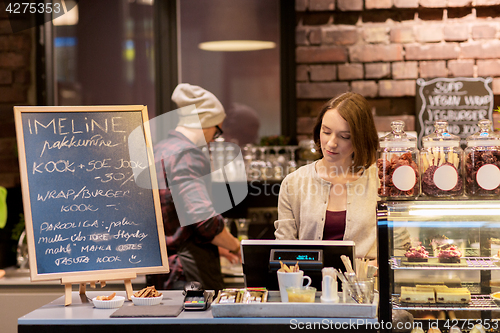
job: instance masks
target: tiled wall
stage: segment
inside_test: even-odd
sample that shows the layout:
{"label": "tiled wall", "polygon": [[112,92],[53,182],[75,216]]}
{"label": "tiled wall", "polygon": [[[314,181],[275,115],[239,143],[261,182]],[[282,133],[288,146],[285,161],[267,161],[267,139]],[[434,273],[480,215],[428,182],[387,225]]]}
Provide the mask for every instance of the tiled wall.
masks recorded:
{"label": "tiled wall", "polygon": [[[315,116],[324,102],[342,92],[353,91],[364,95],[373,106],[379,131],[387,131],[393,118],[406,120],[408,130],[415,130],[415,95],[417,78],[493,76],[493,93],[500,96],[500,0],[296,0],[297,23],[296,28],[297,92],[298,113],[297,130],[302,139],[312,132]],[[500,99],[495,95],[495,107]]]}

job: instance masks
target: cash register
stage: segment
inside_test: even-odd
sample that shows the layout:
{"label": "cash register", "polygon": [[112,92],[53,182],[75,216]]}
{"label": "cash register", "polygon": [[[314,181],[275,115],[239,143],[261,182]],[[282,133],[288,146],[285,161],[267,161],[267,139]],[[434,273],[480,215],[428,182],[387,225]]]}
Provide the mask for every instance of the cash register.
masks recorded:
{"label": "cash register", "polygon": [[311,285],[321,290],[322,275],[321,271],[323,267],[332,267],[345,271],[344,265],[341,259],[341,255],[345,255],[350,258],[351,262],[354,262],[354,249],[355,245],[353,241],[329,241],[297,240],[264,240],[244,240],[241,242],[243,271],[244,275],[245,287],[265,287],[269,290],[278,290],[277,271],[281,266],[280,262],[292,266],[298,263],[300,269],[304,271],[304,274],[310,277],[312,281]]}

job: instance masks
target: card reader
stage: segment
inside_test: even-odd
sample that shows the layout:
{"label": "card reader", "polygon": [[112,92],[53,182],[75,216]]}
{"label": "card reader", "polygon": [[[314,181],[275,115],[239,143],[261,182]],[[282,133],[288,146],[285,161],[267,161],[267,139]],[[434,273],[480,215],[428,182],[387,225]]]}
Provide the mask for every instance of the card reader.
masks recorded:
{"label": "card reader", "polygon": [[184,306],[184,310],[188,311],[193,310],[197,310],[201,311],[206,310],[211,300],[210,294],[202,290],[186,290],[185,293]]}

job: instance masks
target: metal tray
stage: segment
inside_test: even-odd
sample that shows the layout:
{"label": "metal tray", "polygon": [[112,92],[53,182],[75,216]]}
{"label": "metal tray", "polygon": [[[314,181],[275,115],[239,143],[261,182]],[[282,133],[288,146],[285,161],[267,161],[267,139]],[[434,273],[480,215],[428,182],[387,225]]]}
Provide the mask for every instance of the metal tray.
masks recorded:
{"label": "metal tray", "polygon": [[279,291],[269,291],[268,297],[268,301],[264,303],[255,303],[245,304],[241,303],[233,304],[220,304],[212,303],[211,308],[213,317],[286,317],[301,318],[305,317],[338,318],[373,318],[377,317],[377,313],[379,301],[379,296],[378,292],[375,293],[373,303],[371,304],[358,304],[349,299],[346,303],[342,303],[342,293],[339,293],[340,303],[321,303],[320,298],[322,292],[317,292],[315,303],[281,302]]}
{"label": "metal tray", "polygon": [[444,267],[467,267],[468,265],[466,259],[467,258],[460,258],[460,262],[456,263],[441,263],[439,262],[439,258],[435,257],[429,257],[427,262],[412,262],[410,261],[405,257],[401,259],[401,264],[404,266],[423,266]]}

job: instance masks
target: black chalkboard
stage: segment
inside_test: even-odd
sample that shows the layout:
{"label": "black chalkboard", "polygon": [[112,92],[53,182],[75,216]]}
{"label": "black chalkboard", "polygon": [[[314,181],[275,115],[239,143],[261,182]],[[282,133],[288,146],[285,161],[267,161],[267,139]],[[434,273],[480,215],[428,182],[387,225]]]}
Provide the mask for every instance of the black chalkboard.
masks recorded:
{"label": "black chalkboard", "polygon": [[[147,119],[147,109],[143,106],[107,106],[103,107],[14,107],[25,212],[31,275],[32,281],[54,279],[87,274],[95,276],[135,272],[140,273],[168,272],[168,264],[158,192],[155,188],[156,181],[153,162],[148,160],[147,150],[152,148]],[[144,170],[150,170],[149,184],[138,186],[134,176]],[[131,145],[135,151],[132,159],[130,149]],[[134,139],[129,144],[130,134]]]}
{"label": "black chalkboard", "polygon": [[436,120],[445,120],[449,122],[448,131],[461,137],[462,145],[465,145],[465,139],[479,130],[477,124],[480,119],[492,119],[493,106],[492,77],[486,78],[437,78],[430,80],[418,79],[416,82],[416,104],[418,141],[420,145],[423,137],[434,132],[434,126],[433,125]]}

